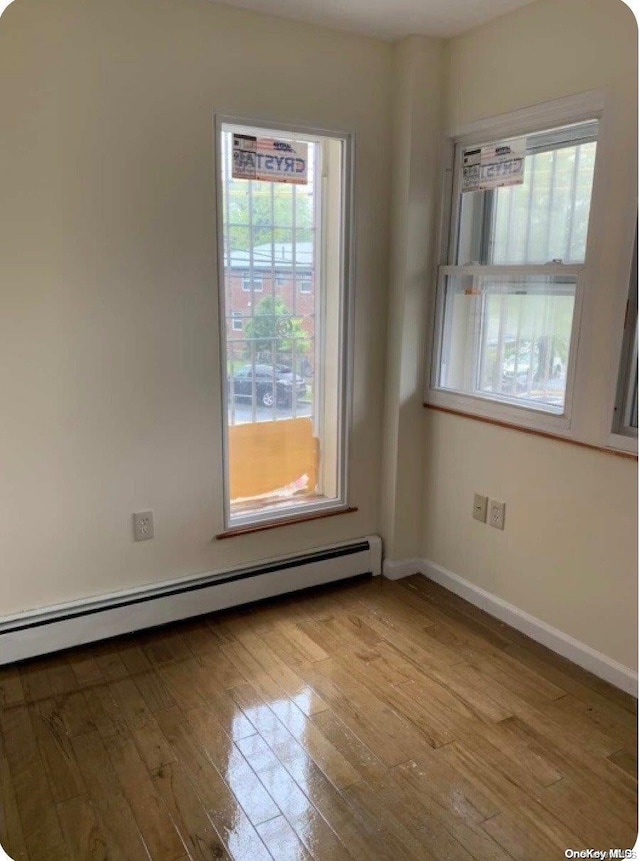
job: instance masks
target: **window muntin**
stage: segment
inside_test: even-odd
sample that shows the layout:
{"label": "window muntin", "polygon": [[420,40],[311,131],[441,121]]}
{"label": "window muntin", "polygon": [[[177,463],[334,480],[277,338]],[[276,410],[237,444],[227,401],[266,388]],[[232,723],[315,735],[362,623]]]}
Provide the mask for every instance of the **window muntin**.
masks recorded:
{"label": "window muntin", "polygon": [[[223,121],[219,123],[221,223],[222,317],[232,321],[242,311],[242,329],[222,343],[227,421],[225,429],[225,521],[227,528],[346,505],[345,460],[346,456],[348,312],[346,284],[348,275],[349,169],[350,143],[346,136],[270,131]],[[307,183],[300,185],[233,177],[233,133],[274,138],[281,142],[304,142],[308,153]],[[303,279],[311,285],[304,298],[297,296]]]}
{"label": "window muntin", "polygon": [[456,145],[451,229],[449,239],[449,264],[441,265],[438,283],[438,317],[433,383],[436,390],[473,396],[485,402],[497,401],[538,412],[560,415],[567,414],[567,393],[581,285],[580,277],[585,260],[596,147],[597,120],[528,135],[524,141],[524,174],[522,184],[476,191],[461,192],[461,163],[470,146]]}

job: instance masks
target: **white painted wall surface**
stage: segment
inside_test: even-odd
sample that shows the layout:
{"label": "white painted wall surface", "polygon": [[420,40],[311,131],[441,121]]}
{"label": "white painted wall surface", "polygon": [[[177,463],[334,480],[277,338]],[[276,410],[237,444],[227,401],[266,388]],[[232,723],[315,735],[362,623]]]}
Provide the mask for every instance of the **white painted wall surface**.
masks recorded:
{"label": "white painted wall surface", "polygon": [[[391,46],[371,40],[215,5],[211,0],[16,0],[0,20],[0,446],[0,615],[240,564],[377,532],[385,329]],[[359,512],[219,542],[211,539],[222,528],[221,443],[213,172],[213,111],[356,132],[356,353],[349,501]],[[155,512],[155,540],[133,544],[130,513],[148,508]]]}
{"label": "white painted wall surface", "polygon": [[[422,557],[442,566],[630,668],[637,667],[637,463],[457,417],[429,412],[426,421]],[[628,273],[635,213],[637,94],[636,25],[629,8],[619,0],[542,0],[451,41],[448,46],[447,126],[453,130],[480,119],[587,90],[605,88],[608,97],[604,121],[608,126],[607,158],[612,160],[604,195],[593,202],[606,212],[606,222],[597,237],[597,264],[581,349],[588,349],[590,384],[595,395],[582,416],[592,438],[602,437],[617,354],[610,348],[622,327],[620,300]],[[507,501],[506,527],[504,533],[478,523],[471,518],[474,491]]]}

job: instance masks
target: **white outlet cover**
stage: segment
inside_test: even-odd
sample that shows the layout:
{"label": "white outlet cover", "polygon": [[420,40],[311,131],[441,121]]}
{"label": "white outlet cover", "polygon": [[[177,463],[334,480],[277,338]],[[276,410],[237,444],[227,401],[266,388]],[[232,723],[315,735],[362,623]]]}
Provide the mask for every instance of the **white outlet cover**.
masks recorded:
{"label": "white outlet cover", "polygon": [[133,514],[133,523],[134,541],[144,541],[154,538],[154,526],[153,511],[145,511]]}
{"label": "white outlet cover", "polygon": [[488,521],[491,526],[500,530],[504,530],[506,503],[496,500],[489,500],[489,510]]}

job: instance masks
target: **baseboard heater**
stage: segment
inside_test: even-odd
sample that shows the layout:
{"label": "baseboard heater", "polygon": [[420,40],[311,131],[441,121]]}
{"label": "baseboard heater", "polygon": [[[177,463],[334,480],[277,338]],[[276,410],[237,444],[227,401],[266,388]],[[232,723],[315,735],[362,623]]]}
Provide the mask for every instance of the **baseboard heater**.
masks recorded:
{"label": "baseboard heater", "polygon": [[382,540],[377,536],[369,536],[360,540],[326,547],[307,553],[273,559],[240,569],[209,573],[148,587],[24,613],[0,619],[0,665],[116,636],[311,587],[366,574],[377,575],[381,573]]}

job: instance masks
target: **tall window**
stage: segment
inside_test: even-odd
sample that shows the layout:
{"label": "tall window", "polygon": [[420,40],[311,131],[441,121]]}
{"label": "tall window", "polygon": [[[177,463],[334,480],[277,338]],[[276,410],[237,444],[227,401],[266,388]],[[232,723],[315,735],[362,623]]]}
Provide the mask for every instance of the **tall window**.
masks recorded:
{"label": "tall window", "polygon": [[312,513],[343,506],[346,500],[345,478],[348,332],[347,310],[349,187],[349,138],[242,125],[224,119],[217,124],[219,161],[221,278],[224,288],[221,295],[226,423],[225,432],[225,503],[227,528]]}
{"label": "tall window", "polygon": [[440,268],[433,382],[433,389],[552,415],[567,415],[566,399],[575,344],[582,275],[585,261],[598,125],[594,120],[512,139],[455,146],[454,175],[447,263]]}

